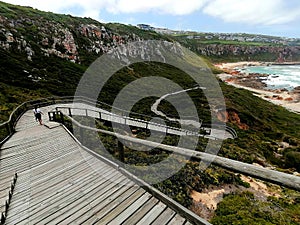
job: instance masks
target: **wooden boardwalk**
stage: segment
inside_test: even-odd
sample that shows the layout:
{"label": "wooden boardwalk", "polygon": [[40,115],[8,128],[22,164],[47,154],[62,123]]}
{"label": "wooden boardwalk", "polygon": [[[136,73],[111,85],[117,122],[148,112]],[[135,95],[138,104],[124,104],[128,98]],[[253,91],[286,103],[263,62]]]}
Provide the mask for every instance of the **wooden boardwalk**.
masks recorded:
{"label": "wooden boardwalk", "polygon": [[[120,172],[87,152],[67,133],[63,127],[57,124],[50,129],[34,121],[32,112],[28,110],[17,123],[16,132],[1,148],[0,155],[0,213],[4,208],[4,203],[7,198],[10,185],[14,172],[19,173],[5,224],[129,224],[198,224],[210,224],[191,212],[194,219],[190,220],[176,212],[158,198],[153,196]],[[45,114],[47,110],[52,110],[53,106],[42,109]]]}
{"label": "wooden boardwalk", "polygon": [[[97,107],[83,103],[75,103],[73,104],[65,104],[57,107],[57,110],[61,111],[66,115],[72,114],[73,115],[83,116],[87,116],[104,120],[120,124],[128,125],[160,132],[177,135],[182,135],[201,136],[205,138],[214,139],[228,139],[237,137],[235,133],[229,132],[229,127],[223,127],[220,129],[214,129],[206,127],[201,127],[196,131],[178,128],[157,123],[129,117],[128,116],[118,115]],[[205,134],[200,134],[199,129],[206,130]],[[232,128],[230,131],[234,131]]]}

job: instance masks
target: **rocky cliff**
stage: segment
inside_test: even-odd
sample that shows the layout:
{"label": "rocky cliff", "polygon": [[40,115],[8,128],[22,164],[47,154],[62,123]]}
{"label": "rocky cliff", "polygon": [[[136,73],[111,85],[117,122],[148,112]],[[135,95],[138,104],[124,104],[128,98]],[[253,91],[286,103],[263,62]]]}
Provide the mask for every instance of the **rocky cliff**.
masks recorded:
{"label": "rocky cliff", "polygon": [[89,18],[82,18],[40,11],[29,7],[22,7],[0,2],[0,82],[14,86],[28,88],[29,86],[32,90],[41,89],[49,91],[51,94],[64,95],[68,95],[73,93],[80,78],[86,69],[93,61],[104,53],[117,46],[126,43],[146,39],[151,39],[164,38],[155,32],[141,30],[136,27],[119,24],[104,24]]}
{"label": "rocky cliff", "polygon": [[48,14],[29,8],[23,8],[2,3],[0,3],[0,48],[10,52],[26,55],[28,60],[33,60],[33,56],[48,56],[53,55],[70,61],[76,63],[81,63],[81,55],[85,55],[90,54],[95,55],[99,55],[120,44],[141,39],[138,35],[132,33],[125,35],[121,35],[108,28],[103,24],[88,18],[80,18],[64,15],[60,15],[49,13]]}

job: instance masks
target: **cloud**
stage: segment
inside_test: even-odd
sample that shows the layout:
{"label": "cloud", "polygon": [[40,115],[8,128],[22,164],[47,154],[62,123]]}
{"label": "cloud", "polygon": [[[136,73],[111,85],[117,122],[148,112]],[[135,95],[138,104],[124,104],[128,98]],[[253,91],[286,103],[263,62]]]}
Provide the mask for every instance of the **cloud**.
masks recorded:
{"label": "cloud", "polygon": [[18,5],[26,6],[30,6],[32,7],[40,10],[53,12],[58,13],[68,13],[79,16],[84,16],[91,17],[97,19],[99,18],[99,14],[101,10],[105,9],[108,4],[110,4],[110,0],[84,0],[86,1],[78,0],[62,0],[64,1],[58,0],[45,1],[31,0],[4,0],[5,2]]}
{"label": "cloud", "polygon": [[40,9],[41,10],[57,12],[63,12],[63,10],[68,10],[68,8],[76,6],[82,8],[82,12],[77,13],[86,14],[93,12],[90,14],[95,14],[95,11],[101,12],[102,10],[106,10],[112,13],[132,13],[155,12],[166,14],[177,15],[186,15],[194,12],[200,9],[208,0],[184,0],[186,1],[178,0],[152,0],[148,1],[132,0],[84,0],[86,1],[78,0],[54,0],[48,1],[26,0],[3,0],[6,2],[25,6],[25,5]]}
{"label": "cloud", "polygon": [[130,1],[126,0],[116,0],[112,1],[108,8],[109,11],[115,13],[128,13],[153,12],[175,15],[186,15],[194,12],[202,8],[205,3],[210,0],[184,0],[186,1],[178,0],[153,0],[149,1],[131,0]]}
{"label": "cloud", "polygon": [[203,12],[211,16],[222,19],[226,22],[230,22],[250,24],[255,25],[261,24],[262,25],[268,25],[285,24],[296,20],[300,15],[300,6],[298,2],[297,5],[290,6],[284,3],[289,1],[277,0],[243,0],[239,1],[233,0],[215,0],[210,3],[204,7]]}
{"label": "cloud", "polygon": [[105,11],[114,14],[146,13],[149,12],[174,16],[183,16],[193,14],[198,14],[200,19],[202,13],[217,18],[229,23],[238,23],[256,25],[269,25],[286,24],[295,21],[300,18],[300,4],[299,0],[213,0],[146,0],[148,1],[135,0],[62,0],[41,1],[35,0],[7,0],[5,1],[13,4],[28,5],[42,10],[63,13],[67,13],[82,16],[91,17],[95,19],[100,19],[101,13]]}

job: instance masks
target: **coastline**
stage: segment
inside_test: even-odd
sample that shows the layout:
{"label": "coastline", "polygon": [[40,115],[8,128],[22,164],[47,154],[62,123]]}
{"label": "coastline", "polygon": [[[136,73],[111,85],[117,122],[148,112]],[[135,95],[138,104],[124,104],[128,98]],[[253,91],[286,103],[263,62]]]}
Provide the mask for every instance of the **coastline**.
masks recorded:
{"label": "coastline", "polygon": [[246,89],[250,91],[255,95],[274,104],[279,105],[283,107],[292,112],[300,114],[300,88],[290,91],[284,89],[282,90],[278,89],[274,90],[264,89],[266,88],[265,84],[260,80],[263,75],[259,74],[247,74],[236,70],[236,68],[242,68],[246,66],[257,66],[280,65],[299,65],[300,62],[277,63],[271,62],[264,62],[246,61],[243,62],[215,64],[215,66],[223,71],[225,73],[218,74],[217,77],[227,84],[240,88]]}

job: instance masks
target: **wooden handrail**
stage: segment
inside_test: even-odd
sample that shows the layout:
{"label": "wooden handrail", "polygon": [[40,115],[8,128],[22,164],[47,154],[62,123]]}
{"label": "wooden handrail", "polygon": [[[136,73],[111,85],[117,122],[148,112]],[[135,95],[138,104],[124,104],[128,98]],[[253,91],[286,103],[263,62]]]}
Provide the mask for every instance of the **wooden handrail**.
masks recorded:
{"label": "wooden handrail", "polygon": [[[92,109],[73,107],[61,106],[63,107],[56,107],[56,112],[59,111],[61,110],[59,109],[66,109],[69,113],[70,116],[70,111],[72,115],[72,110],[83,110],[93,112],[97,112],[95,113],[99,114],[99,119],[103,119],[102,115],[100,114],[117,117],[122,119],[127,120],[143,123],[145,124],[146,128],[150,125],[158,126],[159,127],[166,128],[166,132],[168,129],[180,131],[184,133],[193,135],[198,136],[204,136],[196,132],[189,130],[176,127],[170,126],[163,124],[153,122],[135,118],[113,114],[109,112],[102,112]],[[50,114],[49,117],[53,118],[52,117]]]}
{"label": "wooden handrail", "polygon": [[56,104],[60,102],[72,102],[74,98],[74,96],[65,96],[63,97],[52,97],[39,99],[28,101],[25,102],[16,107],[10,115],[8,120],[0,125],[0,129],[4,129],[6,130],[6,134],[4,138],[0,136],[0,148],[5,141],[15,132],[15,126],[20,117],[24,114],[27,110],[32,109],[37,105],[42,105],[44,106],[49,105]]}
{"label": "wooden handrail", "polygon": [[[139,116],[143,118],[148,118],[149,120],[152,118],[147,115],[137,113],[133,112],[129,112],[107,104],[99,101],[94,101],[94,100],[84,96],[64,96],[60,97],[53,97],[45,98],[34,100],[24,102],[15,109],[13,111],[10,115],[8,120],[0,125],[0,129],[4,129],[6,130],[6,134],[4,138],[0,138],[0,147],[15,131],[15,127],[16,123],[21,116],[29,109],[33,109],[35,105],[41,105],[45,106],[47,105],[51,105],[64,102],[64,103],[68,103],[76,101],[77,102],[81,102],[88,103],[94,105],[96,102],[96,106],[103,105],[107,107],[112,108],[120,113],[120,115],[124,116],[124,114],[130,114]],[[233,128],[226,126],[225,129],[227,131],[235,138],[237,137],[237,133],[236,132]],[[137,117],[134,119],[138,121]],[[169,121],[167,122],[171,122],[173,121]]]}
{"label": "wooden handrail", "polygon": [[93,128],[83,125],[70,116],[64,115],[68,118],[77,126],[81,128],[90,130],[113,136],[123,140],[144,145],[150,147],[159,148],[163,150],[187,157],[188,157],[206,162],[210,162],[215,165],[219,166],[223,168],[256,178],[269,182],[287,187],[295,190],[300,191],[300,177],[285,173],[273,170],[234,160],[218,156],[203,152],[199,152],[192,150],[184,148],[171,146],[167,145],[140,139],[105,130]]}

